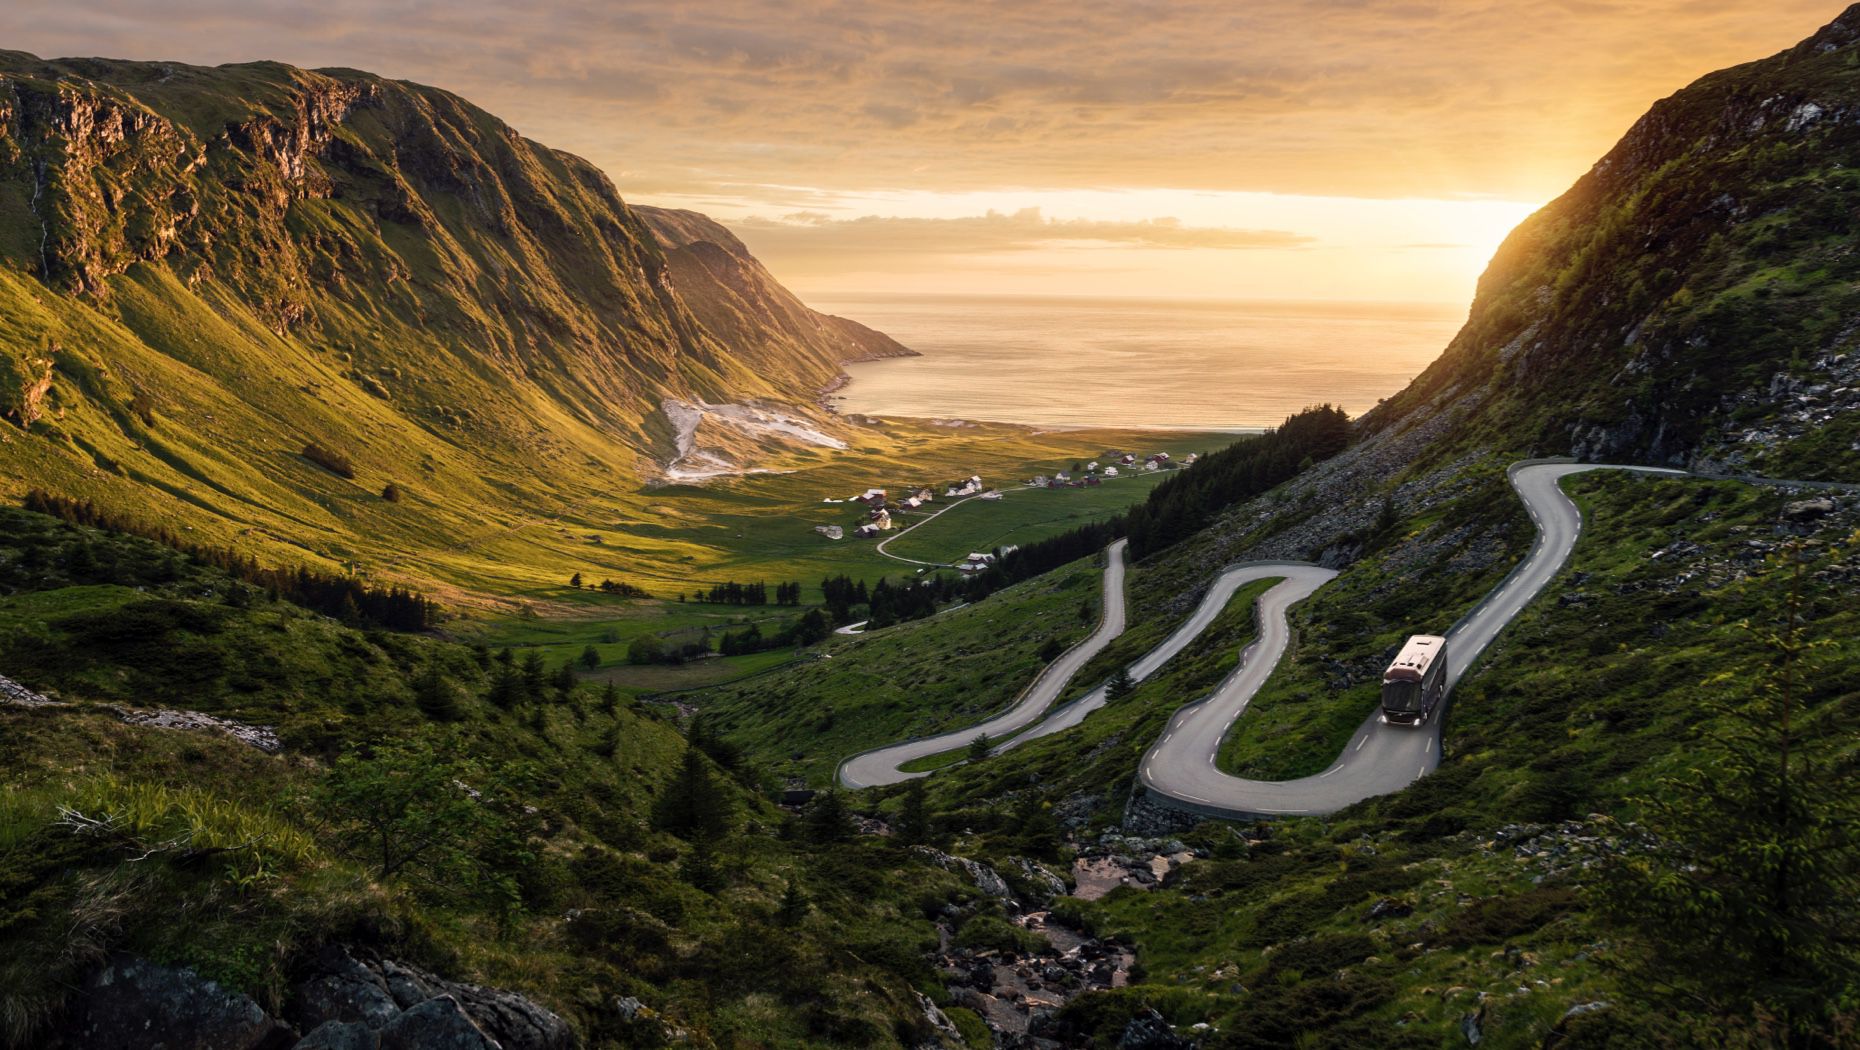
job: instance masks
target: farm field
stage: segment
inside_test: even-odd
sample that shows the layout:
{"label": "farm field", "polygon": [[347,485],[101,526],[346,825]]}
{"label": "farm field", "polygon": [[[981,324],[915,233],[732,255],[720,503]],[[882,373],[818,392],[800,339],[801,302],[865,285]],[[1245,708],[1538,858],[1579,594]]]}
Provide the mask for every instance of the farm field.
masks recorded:
{"label": "farm field", "polygon": [[[1032,542],[1117,513],[1144,498],[1148,492],[1174,471],[1162,471],[1111,478],[1098,487],[1054,489],[1014,487],[1005,489],[1000,500],[972,500],[888,544],[887,553],[927,561],[955,562],[970,552],[987,552],[997,547]],[[923,520],[924,514],[895,520],[907,525]]]}

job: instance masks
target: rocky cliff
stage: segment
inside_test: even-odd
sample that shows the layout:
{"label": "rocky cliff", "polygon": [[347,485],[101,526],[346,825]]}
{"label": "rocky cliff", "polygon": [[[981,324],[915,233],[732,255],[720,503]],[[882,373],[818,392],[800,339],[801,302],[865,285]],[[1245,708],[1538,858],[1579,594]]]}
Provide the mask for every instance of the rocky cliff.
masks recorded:
{"label": "rocky cliff", "polygon": [[718,222],[693,211],[640,207],[633,209],[653,232],[665,254],[674,285],[705,327],[744,359],[770,361],[803,371],[824,387],[839,375],[840,363],[912,355],[916,353],[888,336],[852,320],[812,310],[778,282],[735,235]]}
{"label": "rocky cliff", "polygon": [[1860,477],[1860,268],[1854,237],[1860,229],[1860,7],[1855,7],[1799,45],[1772,57],[1712,74],[1658,103],[1572,188],[1519,226],[1501,247],[1480,283],[1468,322],[1435,366],[1364,421],[1373,433],[1443,410],[1473,406],[1458,434],[1518,451],[1754,470],[1792,477]]}

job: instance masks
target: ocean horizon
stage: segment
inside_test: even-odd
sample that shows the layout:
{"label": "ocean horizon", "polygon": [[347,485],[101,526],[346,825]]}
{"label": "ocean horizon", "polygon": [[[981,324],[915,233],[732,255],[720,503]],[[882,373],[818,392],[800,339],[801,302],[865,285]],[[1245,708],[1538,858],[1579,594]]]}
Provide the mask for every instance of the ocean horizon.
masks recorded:
{"label": "ocean horizon", "polygon": [[1357,416],[1397,391],[1438,357],[1466,317],[1464,304],[1068,297],[866,293],[807,296],[808,305],[876,327],[923,356],[847,364],[848,384],[834,392],[834,406],[846,413],[1013,422],[1036,425],[1243,431],[1276,425],[1301,408],[1330,402]]}

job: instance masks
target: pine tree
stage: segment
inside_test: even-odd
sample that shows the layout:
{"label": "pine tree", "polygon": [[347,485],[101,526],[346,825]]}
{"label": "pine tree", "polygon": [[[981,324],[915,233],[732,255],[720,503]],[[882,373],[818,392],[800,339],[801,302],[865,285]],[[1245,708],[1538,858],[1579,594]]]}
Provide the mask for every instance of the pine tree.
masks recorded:
{"label": "pine tree", "polygon": [[587,645],[581,654],[580,661],[583,667],[588,671],[592,671],[598,668],[601,662],[601,657],[598,649],[592,645]]}
{"label": "pine tree", "polygon": [[602,709],[609,717],[615,717],[620,705],[620,694],[614,682],[610,681],[604,685],[601,697]]}
{"label": "pine tree", "polygon": [[796,881],[790,879],[775,914],[775,920],[778,925],[785,927],[796,927],[803,921],[811,907],[811,902],[800,889]]}
{"label": "pine tree", "polygon": [[827,789],[816,796],[805,813],[804,834],[808,841],[817,844],[831,844],[845,841],[853,837],[854,831],[850,814],[837,790]]}
{"label": "pine tree", "polygon": [[931,827],[923,778],[910,780],[905,790],[899,815],[894,828],[896,840],[902,845],[916,845],[929,843],[931,835]]}
{"label": "pine tree", "polygon": [[1107,701],[1116,701],[1128,696],[1135,688],[1136,682],[1127,667],[1120,667],[1111,677],[1106,685],[1106,694]]}
{"label": "pine tree", "polygon": [[993,742],[985,732],[976,736],[971,742],[967,750],[966,757],[969,762],[980,761],[988,757],[993,746]]}
{"label": "pine tree", "polygon": [[547,671],[543,656],[535,649],[527,650],[521,662],[522,683],[527,699],[538,700],[543,698],[547,684]]}
{"label": "pine tree", "polygon": [[500,662],[492,672],[491,686],[487,698],[493,705],[502,710],[508,710],[515,706],[523,697],[524,689],[519,673],[507,662]]}
{"label": "pine tree", "polygon": [[700,838],[694,844],[691,851],[681,863],[680,873],[688,884],[701,891],[713,895],[724,888],[725,881],[708,839]]}
{"label": "pine tree", "polygon": [[562,665],[555,673],[553,677],[553,684],[560,698],[566,700],[573,692],[578,682],[572,661]]}
{"label": "pine tree", "polygon": [[655,803],[652,823],[659,830],[693,841],[718,838],[727,830],[730,808],[728,799],[713,777],[701,752],[693,747],[687,747],[679,770]]}
{"label": "pine tree", "polygon": [[462,713],[455,688],[435,664],[429,664],[414,683],[416,705],[427,717],[436,721],[454,721],[461,717]]}

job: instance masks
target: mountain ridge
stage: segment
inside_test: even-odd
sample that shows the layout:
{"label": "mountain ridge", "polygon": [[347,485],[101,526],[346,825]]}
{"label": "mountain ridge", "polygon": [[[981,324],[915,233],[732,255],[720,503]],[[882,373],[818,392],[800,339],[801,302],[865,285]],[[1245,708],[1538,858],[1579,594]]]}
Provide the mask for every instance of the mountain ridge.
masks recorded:
{"label": "mountain ridge", "polygon": [[[304,70],[271,61],[208,67],[0,52],[0,419],[0,490],[17,496],[34,485],[327,562],[368,560],[480,532],[509,513],[552,514],[601,488],[657,477],[680,453],[664,403],[778,403],[827,432],[852,427],[814,404],[845,359],[909,352],[880,333],[808,310],[745,252],[730,255],[730,272],[694,263],[698,240],[666,246],[596,166],[533,141],[452,93],[350,70]],[[401,512],[371,504],[357,488],[394,482],[413,497]],[[353,479],[331,475],[297,453],[314,444],[352,461]],[[741,244],[713,223],[688,221],[709,243]],[[754,295],[718,284],[720,273]]]}

